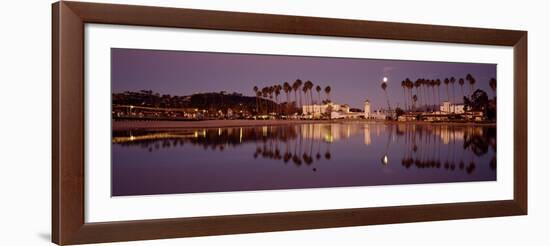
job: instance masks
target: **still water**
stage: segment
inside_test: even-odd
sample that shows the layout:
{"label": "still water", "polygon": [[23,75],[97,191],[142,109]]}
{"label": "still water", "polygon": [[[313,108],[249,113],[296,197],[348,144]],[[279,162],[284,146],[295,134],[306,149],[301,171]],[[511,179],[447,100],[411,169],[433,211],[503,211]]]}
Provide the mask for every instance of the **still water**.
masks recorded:
{"label": "still water", "polygon": [[188,129],[173,131],[148,131],[142,130],[113,132],[112,147],[112,196],[213,192],[307,188],[409,184],[479,181],[496,181],[496,128],[492,126],[421,124],[400,124],[349,122],[336,123],[322,123],[273,126]]}

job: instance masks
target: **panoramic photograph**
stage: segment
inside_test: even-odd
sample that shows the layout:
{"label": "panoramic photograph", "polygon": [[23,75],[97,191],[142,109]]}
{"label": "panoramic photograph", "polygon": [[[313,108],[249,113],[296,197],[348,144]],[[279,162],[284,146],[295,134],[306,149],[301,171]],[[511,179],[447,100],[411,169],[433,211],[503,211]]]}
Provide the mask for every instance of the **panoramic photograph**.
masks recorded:
{"label": "panoramic photograph", "polygon": [[324,188],[440,183],[496,181],[497,164],[496,153],[497,102],[496,98],[497,64],[424,61],[372,59],[204,52],[111,48],[111,196],[122,196]]}

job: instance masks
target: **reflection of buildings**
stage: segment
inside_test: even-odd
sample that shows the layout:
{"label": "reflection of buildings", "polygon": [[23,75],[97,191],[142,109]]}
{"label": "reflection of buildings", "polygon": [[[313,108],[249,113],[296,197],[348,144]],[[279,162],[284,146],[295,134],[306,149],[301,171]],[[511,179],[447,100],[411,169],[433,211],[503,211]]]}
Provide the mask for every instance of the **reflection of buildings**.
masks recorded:
{"label": "reflection of buildings", "polygon": [[441,128],[437,131],[435,131],[435,134],[439,136],[443,144],[448,144],[453,141],[460,140],[461,142],[464,138],[463,139],[464,133],[464,129],[461,128],[455,129],[450,130],[450,128],[445,126],[444,128]]}
{"label": "reflection of buildings", "polygon": [[370,145],[372,142],[370,130],[370,125],[366,124],[363,129],[364,135],[364,144],[366,145]]}
{"label": "reflection of buildings", "polygon": [[[228,151],[244,144],[250,144],[255,147],[254,158],[266,158],[295,163],[296,165],[311,164],[319,160],[329,160],[343,148],[337,146],[363,143],[376,148],[363,148],[376,154],[385,165],[393,165],[390,161],[401,160],[404,167],[415,166],[419,168],[438,168],[464,170],[469,173],[474,172],[475,164],[469,164],[478,161],[480,156],[496,153],[496,128],[479,126],[431,124],[395,124],[348,122],[349,123],[311,124],[304,124],[277,126],[239,127],[189,129],[183,129],[176,131],[148,131],[142,130],[113,132],[112,143],[121,146],[138,146],[152,151],[161,148],[180,148],[189,144],[201,147],[205,150]],[[488,163],[492,169],[496,171],[496,158],[489,163],[485,161],[478,164]],[[346,147],[341,154],[349,154]]]}
{"label": "reflection of buildings", "polygon": [[350,138],[351,137],[360,133],[361,128],[362,124],[304,124],[299,126],[302,137],[308,139],[322,140],[326,142],[332,142]]}

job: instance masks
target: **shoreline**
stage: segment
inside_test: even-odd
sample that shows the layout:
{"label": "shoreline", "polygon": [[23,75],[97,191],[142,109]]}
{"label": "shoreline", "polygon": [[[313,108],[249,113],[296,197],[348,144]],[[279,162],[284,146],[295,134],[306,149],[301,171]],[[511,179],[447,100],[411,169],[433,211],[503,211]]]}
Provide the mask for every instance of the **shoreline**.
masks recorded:
{"label": "shoreline", "polygon": [[334,123],[361,123],[384,124],[405,124],[428,125],[442,125],[465,126],[496,126],[496,123],[486,122],[436,122],[414,121],[391,121],[371,120],[359,119],[355,120],[345,119],[337,119],[335,120],[215,120],[193,121],[138,121],[132,120],[112,121],[112,131],[137,130],[169,130],[205,128],[236,127],[270,126],[272,126],[306,124],[312,124],[323,123],[327,124]]}

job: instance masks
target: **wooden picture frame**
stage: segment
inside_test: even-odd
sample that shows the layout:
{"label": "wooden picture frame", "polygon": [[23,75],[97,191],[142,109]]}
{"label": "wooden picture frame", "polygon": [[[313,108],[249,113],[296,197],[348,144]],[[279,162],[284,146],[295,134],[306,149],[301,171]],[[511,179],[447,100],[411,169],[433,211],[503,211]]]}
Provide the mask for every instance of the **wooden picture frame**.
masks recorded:
{"label": "wooden picture frame", "polygon": [[[60,245],[169,238],[291,230],[398,223],[520,215],[527,215],[527,31],[521,31],[441,26],[323,18],[199,10],[74,2],[61,2],[53,3],[52,10],[52,193],[52,241]],[[364,38],[508,46],[514,49],[514,194],[512,200],[365,208],[218,216],[93,223],[85,223],[84,214],[84,117],[85,113],[84,96],[84,23],[93,23],[218,30]]]}

